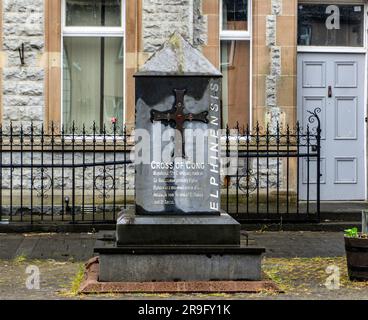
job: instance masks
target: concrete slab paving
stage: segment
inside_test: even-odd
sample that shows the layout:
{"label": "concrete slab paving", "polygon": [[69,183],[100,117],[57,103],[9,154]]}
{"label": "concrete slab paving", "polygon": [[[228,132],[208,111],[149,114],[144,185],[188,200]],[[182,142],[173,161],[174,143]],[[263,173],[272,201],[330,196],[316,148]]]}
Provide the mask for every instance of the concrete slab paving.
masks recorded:
{"label": "concrete slab paving", "polygon": [[[0,234],[0,259],[13,259],[18,256],[24,255],[30,259],[54,259],[60,261],[67,261],[72,259],[75,261],[86,261],[94,256],[93,249],[97,238],[97,234]],[[249,237],[249,243],[254,246],[265,247],[267,257],[291,258],[298,257],[329,257],[342,256],[345,254],[343,232],[246,232],[242,231],[242,243],[246,243],[246,233]]]}
{"label": "concrete slab paving", "polygon": [[[249,232],[249,239],[251,244],[255,244],[266,248],[266,257],[290,258],[301,257],[307,258],[314,257],[337,257],[345,255],[344,240],[344,236],[342,232]],[[243,231],[243,238],[245,234]]]}
{"label": "concrete slab paving", "polygon": [[93,250],[97,235],[95,234],[62,234],[34,233],[32,234],[0,234],[0,259],[9,260],[23,255],[30,259],[54,259],[60,261],[64,261],[72,259],[79,261],[86,261],[94,255]]}

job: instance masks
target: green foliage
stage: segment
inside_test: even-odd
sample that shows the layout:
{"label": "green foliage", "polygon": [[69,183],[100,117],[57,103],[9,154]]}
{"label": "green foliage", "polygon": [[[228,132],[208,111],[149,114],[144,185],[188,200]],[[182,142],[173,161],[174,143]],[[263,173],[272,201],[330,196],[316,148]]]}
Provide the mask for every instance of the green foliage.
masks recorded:
{"label": "green foliage", "polygon": [[19,255],[14,258],[14,262],[17,264],[20,264],[26,261],[27,260],[27,256],[26,255],[22,253],[22,254]]}
{"label": "green foliage", "polygon": [[78,272],[74,278],[71,285],[71,295],[78,295],[80,287],[81,284],[84,279],[85,271],[84,264],[80,265]]}
{"label": "green foliage", "polygon": [[352,238],[358,238],[359,236],[358,230],[355,226],[354,228],[345,230],[345,237]]}

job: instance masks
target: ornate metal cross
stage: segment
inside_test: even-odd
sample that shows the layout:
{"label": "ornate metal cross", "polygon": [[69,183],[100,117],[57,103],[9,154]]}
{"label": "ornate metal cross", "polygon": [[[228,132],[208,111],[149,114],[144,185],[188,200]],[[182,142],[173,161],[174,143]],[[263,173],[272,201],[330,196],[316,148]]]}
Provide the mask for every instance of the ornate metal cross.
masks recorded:
{"label": "ornate metal cross", "polygon": [[[175,97],[175,101],[174,105],[172,109],[164,112],[155,110],[151,110],[151,121],[161,121],[166,125],[170,125],[176,129],[175,134],[175,150],[174,154],[175,158],[180,157],[185,158],[185,150],[184,123],[187,121],[191,122],[196,121],[206,123],[208,123],[208,111],[200,112],[202,113],[196,114],[191,113],[185,114],[184,111],[185,106],[184,103],[184,98],[186,93],[186,89],[182,90],[174,89]],[[182,141],[181,147],[176,141]]]}

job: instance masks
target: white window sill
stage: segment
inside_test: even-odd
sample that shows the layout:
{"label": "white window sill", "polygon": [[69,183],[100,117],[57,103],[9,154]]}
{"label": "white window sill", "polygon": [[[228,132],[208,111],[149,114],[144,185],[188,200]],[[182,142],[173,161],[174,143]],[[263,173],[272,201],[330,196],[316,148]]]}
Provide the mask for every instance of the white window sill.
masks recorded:
{"label": "white window sill", "polygon": [[312,52],[319,53],[317,52],[324,53],[366,53],[367,48],[363,47],[346,47],[320,46],[298,46],[297,49],[298,52]]}

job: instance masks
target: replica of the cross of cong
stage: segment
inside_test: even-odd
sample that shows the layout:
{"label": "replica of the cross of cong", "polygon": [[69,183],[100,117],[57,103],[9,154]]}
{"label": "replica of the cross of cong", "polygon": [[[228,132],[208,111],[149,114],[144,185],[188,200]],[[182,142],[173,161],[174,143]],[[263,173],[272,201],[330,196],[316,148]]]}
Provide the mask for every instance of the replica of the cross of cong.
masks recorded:
{"label": "replica of the cross of cong", "polygon": [[[175,134],[175,152],[174,154],[175,158],[180,157],[185,158],[185,150],[184,123],[187,121],[191,122],[196,121],[206,123],[208,123],[208,111],[200,112],[202,113],[196,114],[191,113],[185,114],[184,111],[185,106],[184,103],[184,97],[186,93],[186,90],[180,90],[174,89],[175,97],[175,103],[172,109],[164,112],[155,110],[151,110],[151,121],[160,121],[167,125],[172,125],[176,129]],[[177,141],[182,141],[181,146]]]}

